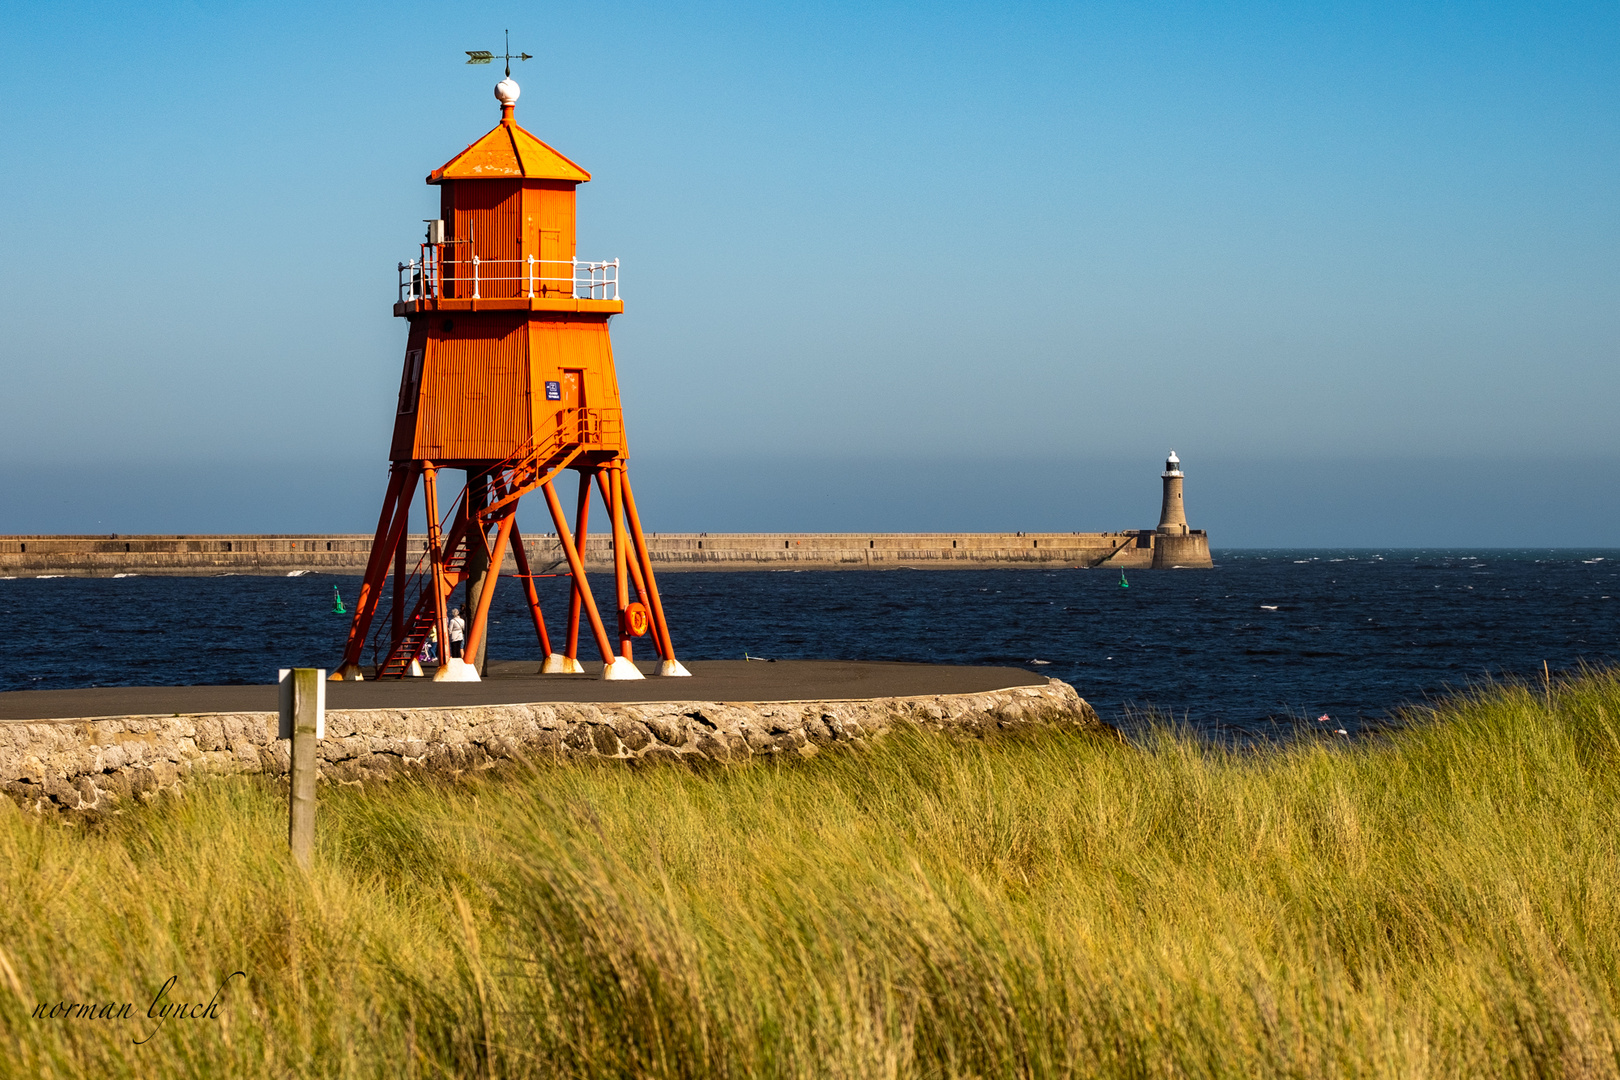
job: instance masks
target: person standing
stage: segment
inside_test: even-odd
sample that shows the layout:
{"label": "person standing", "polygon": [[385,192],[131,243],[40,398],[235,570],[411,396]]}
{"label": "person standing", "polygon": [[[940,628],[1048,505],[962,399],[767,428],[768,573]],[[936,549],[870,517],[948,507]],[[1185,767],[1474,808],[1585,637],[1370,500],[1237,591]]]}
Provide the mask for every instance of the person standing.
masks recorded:
{"label": "person standing", "polygon": [[449,657],[461,659],[465,637],[465,623],[460,614],[459,608],[453,608],[448,625],[449,645]]}

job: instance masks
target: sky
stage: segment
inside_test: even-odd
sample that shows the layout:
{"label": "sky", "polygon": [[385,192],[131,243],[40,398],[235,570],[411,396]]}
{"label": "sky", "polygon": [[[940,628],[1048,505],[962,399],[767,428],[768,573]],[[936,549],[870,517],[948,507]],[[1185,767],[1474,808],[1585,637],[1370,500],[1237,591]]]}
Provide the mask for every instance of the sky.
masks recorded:
{"label": "sky", "polygon": [[[371,532],[380,504],[407,323],[391,316],[398,262],[411,256],[438,197],[422,178],[498,122],[494,68],[465,65],[464,49],[500,49],[503,28],[520,51],[518,121],[594,174],[579,194],[579,256],[620,259],[626,311],[612,326],[639,504],[652,531],[1111,530],[1154,526],[1165,453],[1184,459],[1188,520],[1220,546],[1611,546],[1620,527],[1620,5],[1396,3],[495,4],[276,4],[0,4],[0,134],[8,257],[0,268],[0,533]],[[538,505],[520,521],[543,532]]]}

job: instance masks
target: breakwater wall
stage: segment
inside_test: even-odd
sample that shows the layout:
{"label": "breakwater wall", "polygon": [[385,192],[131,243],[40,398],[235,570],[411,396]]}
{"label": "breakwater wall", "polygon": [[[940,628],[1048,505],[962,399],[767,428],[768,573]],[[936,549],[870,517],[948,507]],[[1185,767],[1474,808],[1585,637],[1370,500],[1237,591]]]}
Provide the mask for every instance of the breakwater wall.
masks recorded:
{"label": "breakwater wall", "polygon": [[[317,744],[322,780],[343,783],[377,782],[412,773],[450,776],[511,761],[564,761],[590,758],[632,762],[735,762],[757,757],[812,755],[831,746],[859,744],[904,723],[937,730],[983,733],[1041,724],[1106,729],[1072,686],[1052,678],[1048,683],[980,693],[799,702],[548,703],[327,711],[326,737]],[[277,738],[277,716],[272,712],[132,716],[0,722],[0,791],[29,809],[114,811],[205,774],[288,772],[288,743]]]}
{"label": "breakwater wall", "polygon": [[[867,533],[649,534],[649,554],[658,572],[781,569],[843,569],[1033,567],[1208,568],[1211,564],[1207,534],[1201,531],[1180,535],[1140,531],[1086,533]],[[373,539],[369,534],[330,535],[205,535],[0,536],[0,577],[64,576],[269,574],[280,575],[301,571],[359,575],[364,572]],[[526,549],[534,572],[553,572],[565,566],[560,545],[553,535],[525,537]],[[607,535],[592,533],[586,546],[587,567],[593,571],[612,572],[611,548]],[[426,537],[413,535],[408,541],[412,552],[425,551]],[[515,573],[515,563],[509,556],[506,569]]]}

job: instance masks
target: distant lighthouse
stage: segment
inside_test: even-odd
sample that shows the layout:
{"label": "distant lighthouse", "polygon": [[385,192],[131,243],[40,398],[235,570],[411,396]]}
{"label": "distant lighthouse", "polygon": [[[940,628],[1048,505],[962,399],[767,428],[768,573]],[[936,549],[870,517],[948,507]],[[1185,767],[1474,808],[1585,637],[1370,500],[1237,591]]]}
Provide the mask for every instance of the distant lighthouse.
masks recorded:
{"label": "distant lighthouse", "polygon": [[1167,458],[1162,476],[1163,492],[1160,521],[1150,536],[1153,549],[1152,567],[1157,568],[1207,568],[1212,565],[1207,534],[1202,530],[1191,530],[1188,525],[1183,500],[1183,474],[1179,457],[1172,449]]}
{"label": "distant lighthouse", "polygon": [[1176,535],[1187,535],[1189,531],[1183,503],[1183,483],[1184,475],[1180,467],[1180,459],[1172,449],[1166,461],[1165,471],[1161,474],[1163,481],[1163,497],[1160,520],[1156,530],[1159,534]]}

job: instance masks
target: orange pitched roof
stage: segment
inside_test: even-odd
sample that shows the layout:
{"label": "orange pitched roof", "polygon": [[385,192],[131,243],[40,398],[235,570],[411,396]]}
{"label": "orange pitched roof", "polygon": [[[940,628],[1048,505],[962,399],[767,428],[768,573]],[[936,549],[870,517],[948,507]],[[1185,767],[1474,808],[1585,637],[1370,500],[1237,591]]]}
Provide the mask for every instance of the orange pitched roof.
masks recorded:
{"label": "orange pitched roof", "polygon": [[592,179],[589,173],[513,122],[504,121],[427,177],[427,184],[437,184],[446,179],[548,179],[584,182]]}

